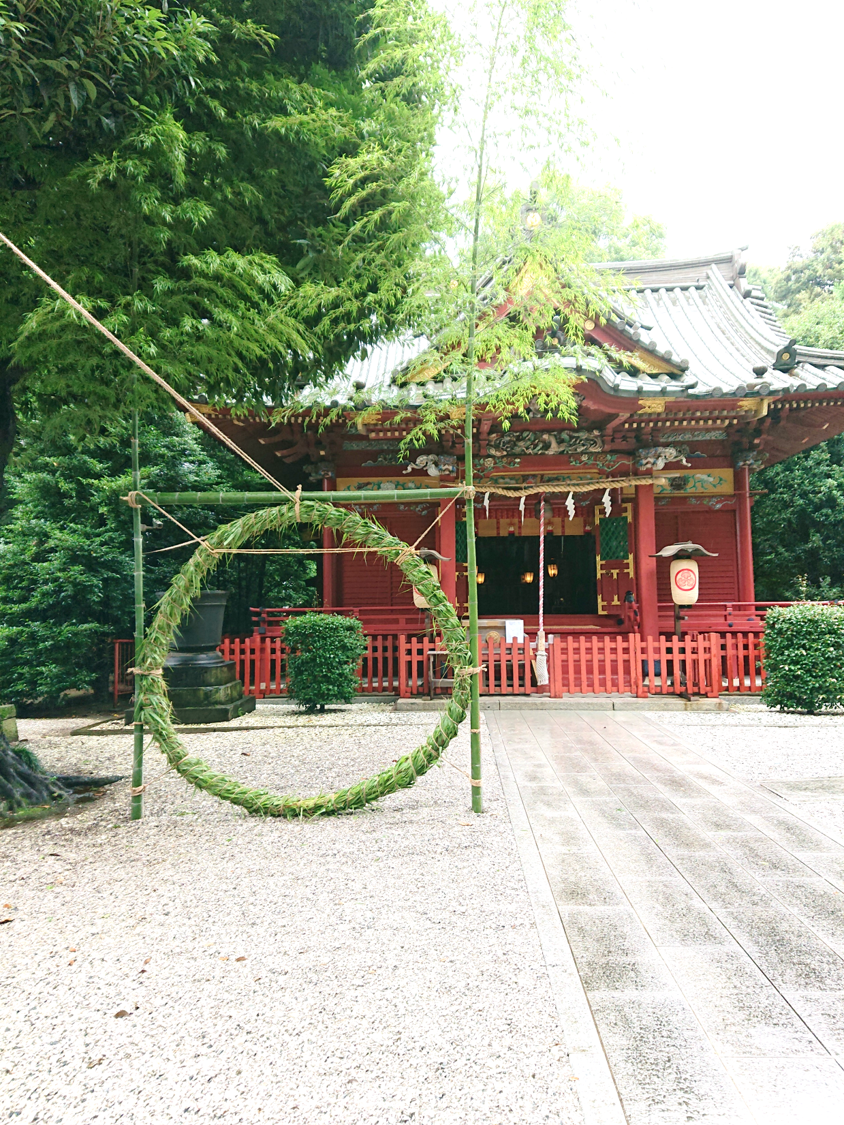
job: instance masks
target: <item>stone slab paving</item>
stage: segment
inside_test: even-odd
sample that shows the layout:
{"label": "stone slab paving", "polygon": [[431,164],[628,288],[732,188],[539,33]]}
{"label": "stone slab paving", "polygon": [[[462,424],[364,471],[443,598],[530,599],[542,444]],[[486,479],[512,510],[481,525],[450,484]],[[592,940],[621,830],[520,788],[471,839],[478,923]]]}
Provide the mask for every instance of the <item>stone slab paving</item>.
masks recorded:
{"label": "stone slab paving", "polygon": [[496,751],[511,768],[630,1125],[673,1125],[680,1122],[839,1125],[844,1119],[844,844],[783,807],[772,792],[742,782],[705,759],[647,713],[510,711],[486,716]]}

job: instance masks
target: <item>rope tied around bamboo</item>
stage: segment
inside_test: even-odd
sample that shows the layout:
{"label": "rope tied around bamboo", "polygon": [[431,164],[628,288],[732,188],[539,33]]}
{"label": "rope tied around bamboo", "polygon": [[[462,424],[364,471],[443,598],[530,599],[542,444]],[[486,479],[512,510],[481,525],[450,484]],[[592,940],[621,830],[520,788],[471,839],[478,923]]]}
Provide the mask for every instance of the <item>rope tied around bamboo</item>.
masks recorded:
{"label": "rope tied around bamboo", "polygon": [[359,809],[388,794],[409,787],[437,761],[456,734],[469,706],[472,661],[464,630],[452,606],[425,562],[375,521],[325,503],[301,500],[297,513],[295,501],[254,512],[218,529],[203,542],[183,567],[162,599],[138,658],[138,669],[157,669],[163,666],[174,632],[200,590],[203,581],[219,566],[222,548],[235,547],[266,532],[293,526],[298,520],[335,531],[343,539],[374,549],[390,562],[398,562],[406,579],[424,595],[442,635],[455,676],[451,698],[430,735],[420,746],[377,775],[335,792],[304,798],[273,794],[266,790],[249,787],[209,767],[203,760],[190,756],[174,730],[172,710],[163,676],[142,672],[139,690],[143,718],[170,765],[191,784],[258,815],[305,818]]}

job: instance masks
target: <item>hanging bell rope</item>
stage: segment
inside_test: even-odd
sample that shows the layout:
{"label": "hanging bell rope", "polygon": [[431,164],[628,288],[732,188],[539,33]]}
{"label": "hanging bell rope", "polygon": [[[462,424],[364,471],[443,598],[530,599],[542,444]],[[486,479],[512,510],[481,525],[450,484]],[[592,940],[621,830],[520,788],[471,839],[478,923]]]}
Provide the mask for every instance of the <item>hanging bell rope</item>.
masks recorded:
{"label": "hanging bell rope", "polygon": [[536,674],[538,687],[547,690],[549,682],[544,623],[545,564],[545,525],[546,507],[545,492],[540,494],[538,505],[540,526],[539,539],[539,581],[538,585],[539,605],[538,630],[536,644]]}

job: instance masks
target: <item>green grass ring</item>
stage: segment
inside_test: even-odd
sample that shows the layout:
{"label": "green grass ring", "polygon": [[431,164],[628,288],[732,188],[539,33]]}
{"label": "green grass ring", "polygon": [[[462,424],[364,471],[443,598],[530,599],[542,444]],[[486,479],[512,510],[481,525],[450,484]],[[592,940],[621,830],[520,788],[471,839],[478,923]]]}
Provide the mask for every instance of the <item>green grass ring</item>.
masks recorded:
{"label": "green grass ring", "polygon": [[173,727],[173,715],[165,681],[155,671],[162,668],[178,624],[187,613],[203,582],[226,556],[214,553],[214,547],[236,548],[268,531],[296,526],[297,520],[293,502],[257,511],[217,529],[184,565],[161,601],[138,657],[139,696],[143,719],[170,765],[183,777],[198,788],[259,815],[304,818],[359,809],[388,794],[410,786],[437,761],[456,734],[469,706],[470,676],[460,671],[472,667],[465,631],[435,576],[416,554],[407,554],[408,545],[388,532],[379,522],[327,503],[302,501],[299,506],[299,521],[316,527],[333,529],[342,543],[375,549],[384,559],[398,564],[408,581],[422,593],[442,634],[456,680],[452,694],[433,731],[420,746],[377,775],[338,791],[305,798],[275,795],[266,790],[252,788],[213,770],[199,758],[190,757]]}

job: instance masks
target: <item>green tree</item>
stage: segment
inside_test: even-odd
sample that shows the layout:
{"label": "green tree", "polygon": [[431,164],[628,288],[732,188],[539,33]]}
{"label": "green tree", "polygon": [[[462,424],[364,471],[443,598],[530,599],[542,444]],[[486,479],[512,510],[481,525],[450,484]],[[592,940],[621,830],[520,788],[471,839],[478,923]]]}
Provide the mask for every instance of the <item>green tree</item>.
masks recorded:
{"label": "green tree", "polygon": [[809,250],[794,246],[783,269],[750,267],[748,274],[751,280],[760,285],[772,301],[785,329],[803,345],[824,348],[844,349],[844,223],[835,223],[813,234]]}
{"label": "green tree", "polygon": [[[757,498],[752,512],[757,596],[767,600],[814,598],[828,599],[844,597],[844,437],[839,436],[753,475],[753,486],[767,493]],[[844,224],[836,223],[814,234],[809,251],[793,248],[784,269],[754,270],[751,276],[773,298],[784,329],[805,346],[844,349]]]}
{"label": "green tree", "polygon": [[753,508],[753,534],[756,595],[764,600],[781,600],[811,598],[832,599],[844,596],[844,437],[839,436],[753,475],[753,487],[767,492],[757,498]]}
{"label": "green tree", "polygon": [[612,188],[594,189],[570,181],[560,201],[571,224],[578,224],[591,244],[590,259],[596,262],[611,262],[665,257],[665,227],[649,215],[629,215],[620,190]]}
{"label": "green tree", "polygon": [[[0,694],[6,702],[57,701],[67,689],[104,690],[111,665],[108,640],[131,634],[134,602],[130,519],[124,497],[131,486],[128,424],[123,423],[109,434],[80,444],[67,437],[44,443],[40,434],[25,426],[20,450],[9,469],[10,512],[0,530]],[[175,413],[146,418],[140,429],[143,488],[240,490],[255,486],[256,477],[225,450]],[[250,630],[249,605],[313,605],[315,564],[302,555],[236,557],[217,573],[220,585],[231,592],[225,627],[232,633]],[[165,550],[186,541],[185,533],[168,520],[153,519],[154,510],[145,508],[145,586],[147,605],[153,607],[156,591],[166,587],[195,544]],[[219,524],[219,511],[193,508],[172,513],[196,535],[207,534]],[[256,546],[282,546],[288,543],[274,540]]]}
{"label": "green tree", "polygon": [[789,314],[797,313],[818,299],[833,293],[837,285],[844,281],[844,223],[834,223],[813,234],[809,251],[796,246],[791,249],[787,263],[782,270],[769,272],[770,295],[774,300],[783,305]]}
{"label": "green tree", "polygon": [[[417,250],[402,224],[401,206],[432,191],[429,170],[439,98],[436,44],[414,44],[413,12],[426,13],[422,1],[401,0],[403,38],[412,46],[388,91],[368,81],[355,46],[365,40],[366,67],[376,67],[392,50],[387,27],[370,25],[367,0],[198,1],[193,8],[100,0],[7,0],[0,13],[0,227],[182,393],[237,407],[263,409],[305,372],[338,365],[361,343],[391,326],[401,309],[402,293],[392,280]],[[90,433],[134,404],[149,409],[158,393],[141,381],[135,393],[130,368],[21,266],[6,255],[7,281],[0,293],[0,472],[12,447],[16,411],[52,423],[54,432]],[[389,166],[391,182],[345,211],[325,183],[325,168],[340,156],[372,150],[375,144]],[[344,283],[344,308],[328,318],[330,294]],[[384,4],[384,19],[396,21],[391,6]],[[360,269],[364,245],[370,269]]]}
{"label": "green tree", "polygon": [[844,350],[844,282],[836,282],[831,290],[817,296],[794,313],[783,317],[783,328],[801,343],[806,346]]}

